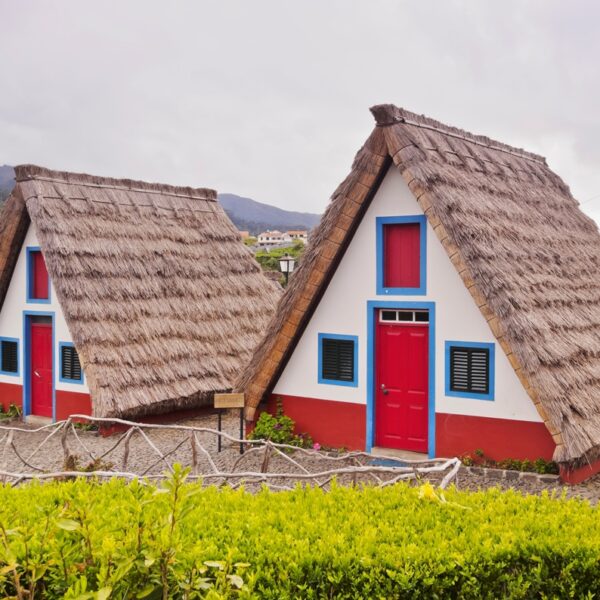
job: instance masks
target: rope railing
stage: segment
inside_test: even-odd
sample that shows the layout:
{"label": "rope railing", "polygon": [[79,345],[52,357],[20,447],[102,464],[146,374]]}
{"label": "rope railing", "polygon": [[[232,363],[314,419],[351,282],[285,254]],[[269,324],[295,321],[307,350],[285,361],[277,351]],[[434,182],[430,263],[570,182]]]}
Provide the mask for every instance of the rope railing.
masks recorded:
{"label": "rope railing", "polygon": [[[361,451],[323,451],[263,440],[241,439],[223,431],[190,425],[140,423],[114,418],[103,418],[76,414],[65,420],[35,428],[0,424],[0,482],[15,486],[31,480],[60,480],[80,477],[101,479],[118,478],[154,481],[168,477],[176,462],[190,468],[189,479],[207,485],[227,485],[233,488],[242,486],[251,490],[266,486],[274,490],[289,490],[298,484],[306,483],[328,490],[334,480],[343,485],[365,484],[384,488],[397,482],[436,478],[441,488],[445,488],[456,479],[461,463],[458,458],[417,460],[380,458]],[[82,432],[82,424],[111,428],[118,426],[120,430],[107,436]],[[90,464],[80,465],[82,453]],[[241,455],[234,451],[241,445],[245,450]],[[216,452],[216,446],[226,448],[223,453]],[[162,445],[154,436],[161,436]]]}

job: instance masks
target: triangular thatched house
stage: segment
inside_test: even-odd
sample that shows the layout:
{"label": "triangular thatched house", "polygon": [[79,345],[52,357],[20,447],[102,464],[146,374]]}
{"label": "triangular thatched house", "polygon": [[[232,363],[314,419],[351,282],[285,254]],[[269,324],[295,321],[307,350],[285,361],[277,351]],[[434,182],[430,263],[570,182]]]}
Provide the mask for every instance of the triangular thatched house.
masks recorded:
{"label": "triangular thatched house", "polygon": [[246,364],[274,311],[281,288],[267,280],[218,202],[214,190],[185,188],[59,172],[28,165],[16,167],[16,185],[0,216],[0,400],[5,408],[11,403],[23,406],[24,413],[59,419],[74,413],[130,417],[194,408],[210,403],[214,392],[230,390],[233,379]]}
{"label": "triangular thatched house", "polygon": [[375,446],[446,456],[482,449],[490,458],[556,459],[572,482],[600,469],[600,238],[596,224],[581,212],[564,182],[549,169],[544,158],[388,105],[373,107],[377,127],[356,156],[351,172],[335,193],[300,267],[292,278],[266,336],[236,387],[246,393],[247,417],[253,420],[260,405],[281,397],[284,409],[321,443],[370,449]]}

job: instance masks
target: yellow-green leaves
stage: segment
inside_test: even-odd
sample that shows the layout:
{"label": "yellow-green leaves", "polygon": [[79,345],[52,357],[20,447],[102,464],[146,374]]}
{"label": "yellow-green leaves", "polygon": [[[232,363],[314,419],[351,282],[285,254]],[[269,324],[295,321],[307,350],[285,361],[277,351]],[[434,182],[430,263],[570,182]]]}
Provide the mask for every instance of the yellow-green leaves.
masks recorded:
{"label": "yellow-green leaves", "polygon": [[59,519],[56,524],[61,529],[68,531],[73,531],[77,530],[80,526],[78,522],[74,520],[70,519]]}
{"label": "yellow-green leaves", "polygon": [[600,598],[600,513],[586,502],[492,490],[470,494],[452,489],[441,492],[427,483],[415,489],[402,484],[382,489],[333,487],[331,491],[299,487],[292,492],[276,493],[264,490],[256,494],[226,488],[202,488],[199,484],[186,482],[186,471],[177,467],[171,479],[158,487],[148,484],[115,480],[102,484],[77,481],[28,485],[16,489],[0,485],[0,597],[108,599],[117,598],[268,598],[274,600],[332,598],[584,598],[591,593]]}

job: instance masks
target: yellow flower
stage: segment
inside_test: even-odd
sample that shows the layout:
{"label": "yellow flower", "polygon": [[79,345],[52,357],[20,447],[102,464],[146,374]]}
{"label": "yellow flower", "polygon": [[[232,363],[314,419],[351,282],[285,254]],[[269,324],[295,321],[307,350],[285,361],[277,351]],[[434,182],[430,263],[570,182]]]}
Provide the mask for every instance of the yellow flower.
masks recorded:
{"label": "yellow flower", "polygon": [[440,501],[440,499],[437,495],[434,488],[430,482],[426,482],[420,486],[419,491],[419,499],[434,500]]}

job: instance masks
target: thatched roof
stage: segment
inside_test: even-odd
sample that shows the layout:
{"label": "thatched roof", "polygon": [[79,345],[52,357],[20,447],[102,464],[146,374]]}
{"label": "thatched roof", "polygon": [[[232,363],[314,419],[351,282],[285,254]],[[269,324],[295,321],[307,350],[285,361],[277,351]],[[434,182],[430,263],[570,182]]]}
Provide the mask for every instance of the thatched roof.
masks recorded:
{"label": "thatched roof", "polygon": [[58,172],[29,165],[16,167],[16,187],[0,218],[0,308],[30,219],[33,224],[59,301],[84,369],[96,416],[132,416],[198,406],[211,400],[213,392],[231,389],[233,379],[246,364],[274,311],[281,288],[266,279],[217,200],[214,190],[187,188]]}
{"label": "thatched roof", "polygon": [[297,272],[293,276],[267,334],[235,388],[246,390],[248,417],[275,384],[336,269],[358,225],[389,166],[394,163],[409,186],[531,398],[557,444],[555,459],[562,462],[580,462],[600,456],[600,238],[596,224],[581,212],[565,183],[549,169],[544,158],[443,124],[388,104],[371,108],[378,125],[356,157],[351,172],[335,193]]}

